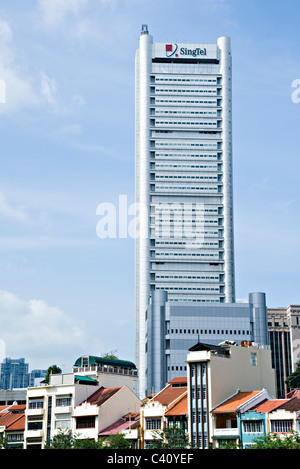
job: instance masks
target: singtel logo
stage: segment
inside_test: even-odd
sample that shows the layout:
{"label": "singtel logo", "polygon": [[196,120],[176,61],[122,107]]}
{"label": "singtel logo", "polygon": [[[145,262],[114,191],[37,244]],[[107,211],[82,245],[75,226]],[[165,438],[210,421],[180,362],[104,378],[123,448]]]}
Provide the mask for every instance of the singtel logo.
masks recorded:
{"label": "singtel logo", "polygon": [[199,56],[206,56],[207,52],[206,48],[201,49],[203,48],[198,47],[194,49],[189,49],[185,47],[178,48],[178,44],[166,44],[165,49],[166,57],[178,57],[179,55],[196,57]]}

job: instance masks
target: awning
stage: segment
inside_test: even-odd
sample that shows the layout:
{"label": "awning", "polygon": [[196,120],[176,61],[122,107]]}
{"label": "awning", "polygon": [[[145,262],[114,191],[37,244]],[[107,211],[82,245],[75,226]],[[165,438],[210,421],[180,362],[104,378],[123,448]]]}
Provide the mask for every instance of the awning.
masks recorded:
{"label": "awning", "polygon": [[76,382],[77,381],[82,381],[87,382],[91,384],[98,384],[98,381],[89,377],[85,376],[74,375],[76,376],[74,376]]}

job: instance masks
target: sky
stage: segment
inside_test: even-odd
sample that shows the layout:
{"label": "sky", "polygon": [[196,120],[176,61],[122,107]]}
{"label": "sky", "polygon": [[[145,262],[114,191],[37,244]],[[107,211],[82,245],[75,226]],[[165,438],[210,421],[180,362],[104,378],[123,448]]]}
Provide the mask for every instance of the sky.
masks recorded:
{"label": "sky", "polygon": [[233,61],[233,168],[236,299],[247,299],[249,292],[262,291],[266,293],[268,307],[286,307],[291,304],[300,304],[299,277],[300,206],[299,201],[300,60],[299,33],[300,3],[296,0],[184,0],[10,0],[0,0],[0,357],[25,358],[31,370],[56,364],[69,373],[77,358],[85,354],[98,356],[113,351],[122,359],[134,361],[134,238],[130,236],[101,239],[98,234],[99,206],[108,203],[119,209],[120,195],[130,207],[134,202],[134,62],[142,24],[146,24],[155,42],[215,43],[220,36],[231,36]]}

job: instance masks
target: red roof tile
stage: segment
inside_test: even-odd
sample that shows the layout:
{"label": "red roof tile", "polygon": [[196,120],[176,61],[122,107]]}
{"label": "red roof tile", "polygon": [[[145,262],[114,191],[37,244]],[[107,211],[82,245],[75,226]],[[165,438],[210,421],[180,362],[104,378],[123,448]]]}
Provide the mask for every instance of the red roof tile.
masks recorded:
{"label": "red roof tile", "polygon": [[171,385],[169,385],[161,391],[157,394],[156,394],[152,400],[160,402],[163,405],[167,405],[171,404],[174,400],[178,399],[187,389],[186,387],[176,387],[172,388]]}
{"label": "red roof tile", "polygon": [[100,406],[110,398],[122,389],[122,387],[113,387],[107,388],[101,387],[90,396],[84,401],[79,405],[81,405],[85,402],[87,402],[92,405],[95,405]]}
{"label": "red roof tile", "polygon": [[115,422],[111,425],[107,427],[100,432],[99,432],[98,436],[102,436],[113,435],[120,433],[123,430],[136,427],[139,423],[139,419],[128,420],[124,420],[124,418],[121,418]]}
{"label": "red roof tile", "polygon": [[6,431],[12,431],[21,430],[25,430],[25,414],[16,414],[19,415],[19,418],[17,419],[12,423],[6,427]]}
{"label": "red roof tile", "polygon": [[286,400],[288,401],[284,403],[279,407],[282,409],[292,412],[296,412],[300,410],[300,399],[299,397],[295,397],[291,399]]}
{"label": "red roof tile", "polygon": [[280,406],[288,400],[282,399],[272,399],[270,400],[264,401],[264,402],[256,406],[251,410],[253,410],[260,413],[267,413],[275,409]]}
{"label": "red roof tile", "polygon": [[176,377],[169,381],[168,384],[174,385],[179,384],[183,384],[181,385],[187,386],[187,376],[182,376],[184,377]]}
{"label": "red roof tile", "polygon": [[238,407],[245,403],[250,399],[260,393],[262,391],[241,391],[218,406],[212,411],[213,413],[222,412],[233,412],[237,411]]}
{"label": "red roof tile", "polygon": [[6,430],[12,430],[11,426],[15,424],[16,422],[20,420],[20,423],[15,427],[22,427],[20,428],[15,428],[18,429],[25,429],[25,414],[23,413],[17,413],[7,412],[0,420],[0,425],[6,427]]}
{"label": "red roof tile", "polygon": [[188,414],[188,409],[187,390],[181,397],[165,414],[167,416],[186,415]]}

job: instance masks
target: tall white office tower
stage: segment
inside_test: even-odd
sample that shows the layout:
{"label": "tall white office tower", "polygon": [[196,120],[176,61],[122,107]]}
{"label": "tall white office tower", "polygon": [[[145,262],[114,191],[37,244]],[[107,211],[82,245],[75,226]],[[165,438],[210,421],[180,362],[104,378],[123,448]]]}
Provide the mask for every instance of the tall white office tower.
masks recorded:
{"label": "tall white office tower", "polygon": [[146,316],[152,290],[166,291],[170,302],[190,302],[194,304],[235,302],[234,281],[233,215],[232,186],[232,112],[231,43],[229,37],[220,37],[216,44],[206,44],[154,43],[147,26],[143,24],[136,59],[136,202],[139,207],[136,240],[136,362],[138,366],[141,394],[145,388],[146,362],[145,356]]}

